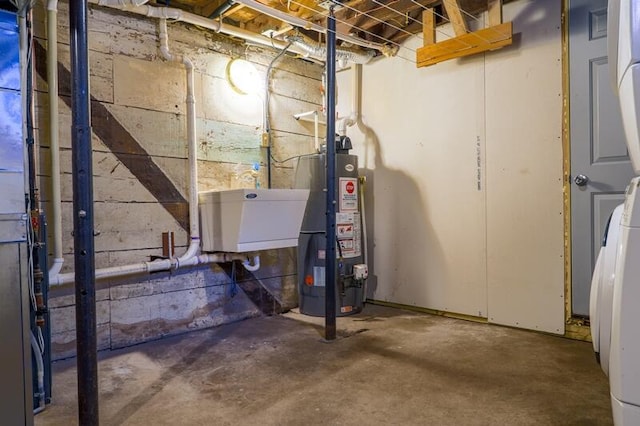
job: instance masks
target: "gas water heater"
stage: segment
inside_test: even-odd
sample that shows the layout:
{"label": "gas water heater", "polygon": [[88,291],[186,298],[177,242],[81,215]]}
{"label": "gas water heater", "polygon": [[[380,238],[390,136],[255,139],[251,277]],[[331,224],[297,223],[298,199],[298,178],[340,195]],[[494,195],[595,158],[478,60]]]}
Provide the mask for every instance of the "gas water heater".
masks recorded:
{"label": "gas water heater", "polygon": [[[365,283],[368,273],[363,254],[363,236],[361,204],[361,187],[359,183],[357,156],[348,153],[351,148],[351,142],[346,136],[336,138],[336,236],[337,269],[336,282],[336,310],[338,317],[360,312],[363,308]],[[326,207],[326,153],[299,157],[295,175],[295,188],[310,190],[298,243],[298,283],[300,312],[307,315],[324,316],[325,309]]]}

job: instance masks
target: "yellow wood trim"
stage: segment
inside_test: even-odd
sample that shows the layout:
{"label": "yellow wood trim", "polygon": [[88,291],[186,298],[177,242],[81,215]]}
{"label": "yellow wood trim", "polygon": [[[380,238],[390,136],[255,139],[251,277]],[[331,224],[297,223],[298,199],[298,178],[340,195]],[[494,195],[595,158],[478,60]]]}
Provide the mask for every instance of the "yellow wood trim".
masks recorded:
{"label": "yellow wood trim", "polygon": [[564,248],[565,272],[564,276],[565,300],[565,335],[569,337],[576,334],[572,331],[572,307],[571,284],[572,275],[571,270],[571,205],[569,177],[571,168],[570,135],[570,116],[569,93],[569,73],[568,18],[568,0],[563,0],[561,19],[562,51],[562,91],[563,95],[562,118],[562,141],[563,163],[563,176]]}
{"label": "yellow wood trim", "polygon": [[467,56],[474,54],[497,49],[512,44],[512,23],[508,22],[502,24],[466,34],[417,49],[416,58],[417,66],[422,67],[436,64],[440,62],[455,58]]}
{"label": "yellow wood trim", "polygon": [[467,24],[462,14],[459,0],[444,0],[443,4],[446,10],[449,20],[453,27],[456,36],[461,36],[467,33],[468,29]]}
{"label": "yellow wood trim", "polygon": [[503,20],[502,7],[502,0],[488,0],[488,18],[489,26],[494,26],[502,24]]}
{"label": "yellow wood trim", "polygon": [[589,325],[585,324],[580,324],[574,323],[576,324],[567,324],[565,327],[565,337],[570,339],[590,342],[592,341],[590,331]]}
{"label": "yellow wood trim", "polygon": [[432,7],[424,10],[422,14],[423,32],[423,45],[425,46],[435,44],[436,40],[435,25],[435,16]]}

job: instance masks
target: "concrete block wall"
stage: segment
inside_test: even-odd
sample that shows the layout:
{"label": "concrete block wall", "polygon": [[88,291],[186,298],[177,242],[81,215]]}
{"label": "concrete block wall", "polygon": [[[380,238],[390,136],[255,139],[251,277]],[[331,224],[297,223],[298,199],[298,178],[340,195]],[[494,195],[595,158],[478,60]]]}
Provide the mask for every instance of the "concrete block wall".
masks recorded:
{"label": "concrete block wall", "polygon": [[[99,234],[95,238],[97,268],[141,262],[162,254],[162,232],[174,231],[178,256],[187,248],[188,210],[188,179],[185,104],[185,71],[181,65],[165,62],[158,53],[157,21],[96,6],[90,6],[89,22],[90,74],[92,106],[95,227]],[[262,269],[251,275],[229,265],[210,265],[178,271],[100,281],[98,285],[98,337],[100,349],[121,347],[199,328],[209,327],[273,311],[291,308],[297,304],[295,248],[262,252]],[[189,56],[195,63],[198,138],[199,190],[224,189],[243,186],[236,176],[257,161],[261,164],[260,180],[263,187],[267,186],[266,150],[261,147],[264,89],[259,94],[241,95],[232,90],[224,74],[230,58],[244,58],[254,63],[262,79],[277,51],[245,44],[215,33],[179,23],[169,23],[169,44],[172,52]],[[286,56],[275,64],[270,83],[270,109],[274,159],[281,160],[313,151],[313,126],[293,119],[293,114],[321,107],[321,66]],[[58,45],[62,190],[64,273],[73,271],[71,156],[71,122],[69,72],[69,38],[67,2],[59,3]],[[44,4],[35,7],[36,106],[39,152],[39,179],[43,210],[50,212],[51,174],[46,67],[47,41]],[[72,287],[53,289],[50,301],[54,357],[61,358],[75,354],[74,296]],[[294,161],[273,164],[272,187],[290,188]]]}

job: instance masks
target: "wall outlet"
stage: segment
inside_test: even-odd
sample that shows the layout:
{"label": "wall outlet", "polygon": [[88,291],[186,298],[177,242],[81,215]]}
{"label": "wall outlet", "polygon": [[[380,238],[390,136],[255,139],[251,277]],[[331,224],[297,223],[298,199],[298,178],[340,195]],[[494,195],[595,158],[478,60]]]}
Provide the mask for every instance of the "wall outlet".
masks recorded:
{"label": "wall outlet", "polygon": [[267,132],[263,132],[261,138],[261,147],[264,148],[268,148],[269,146],[269,136]]}

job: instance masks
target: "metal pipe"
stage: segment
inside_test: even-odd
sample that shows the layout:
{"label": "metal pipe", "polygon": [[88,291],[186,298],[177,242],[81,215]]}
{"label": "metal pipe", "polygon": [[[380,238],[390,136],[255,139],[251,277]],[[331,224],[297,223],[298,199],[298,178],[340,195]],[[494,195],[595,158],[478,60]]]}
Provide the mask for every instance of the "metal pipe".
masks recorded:
{"label": "metal pipe", "polygon": [[215,9],[209,16],[210,19],[214,19],[219,17],[229,10],[235,3],[235,1],[233,0],[226,0]]}
{"label": "metal pipe", "polygon": [[186,252],[176,260],[176,268],[196,255],[199,249],[200,243],[200,234],[198,214],[198,186],[197,182],[198,176],[197,149],[197,134],[196,119],[194,67],[192,61],[187,57],[183,55],[176,55],[171,53],[168,44],[168,35],[166,19],[159,19],[159,28],[160,50],[163,56],[167,61],[180,62],[185,66],[186,72],[187,87],[186,100],[187,134],[189,178],[189,215],[190,237],[190,244]]}
{"label": "metal pipe", "polygon": [[326,276],[325,295],[325,339],[329,341],[336,339],[336,175],[335,117],[336,56],[336,24],[334,12],[334,6],[330,6],[330,15],[327,20],[327,55],[326,59],[327,79],[327,113],[326,140],[327,152],[326,159],[327,163],[326,184],[327,191],[326,200],[326,245],[325,272]]}
{"label": "metal pipe", "polygon": [[76,337],[77,353],[78,401],[79,424],[86,426],[99,425],[98,405],[97,344],[96,319],[94,232],[92,155],[90,113],[87,10],[87,0],[69,1],[69,23],[70,37],[72,117],[72,167],[75,277]]}

